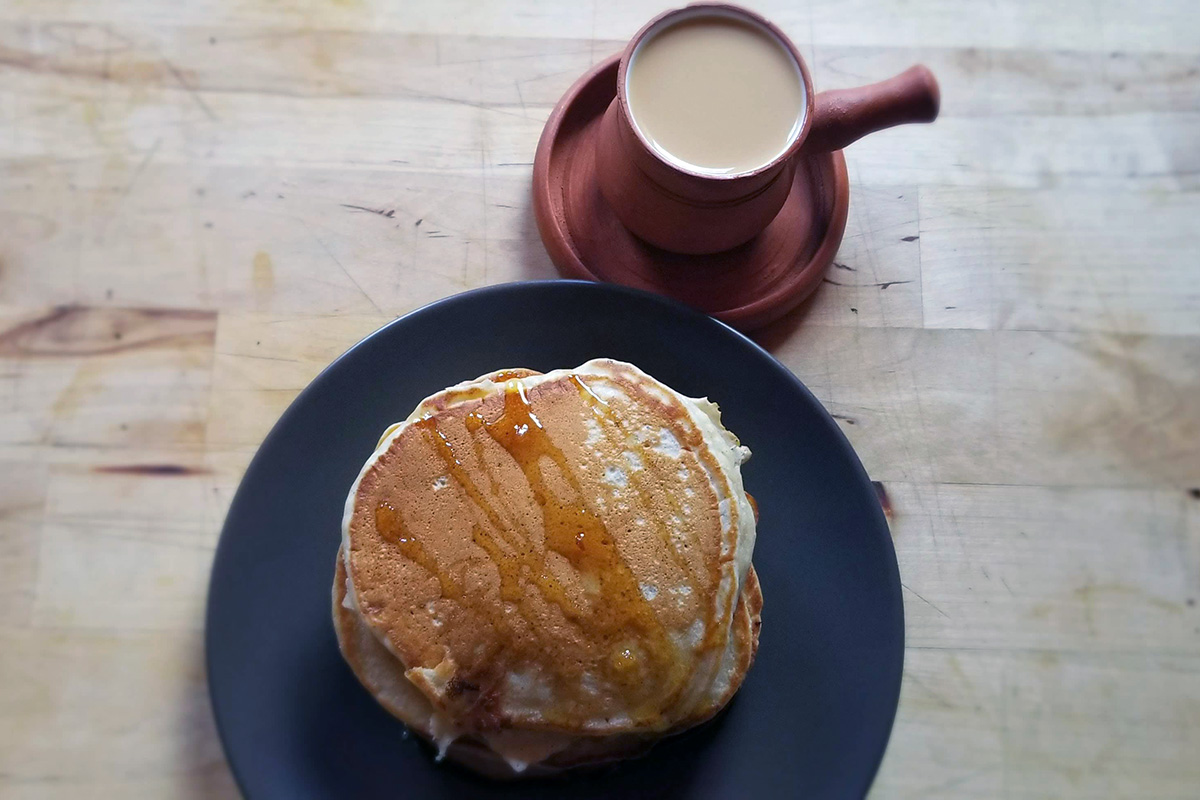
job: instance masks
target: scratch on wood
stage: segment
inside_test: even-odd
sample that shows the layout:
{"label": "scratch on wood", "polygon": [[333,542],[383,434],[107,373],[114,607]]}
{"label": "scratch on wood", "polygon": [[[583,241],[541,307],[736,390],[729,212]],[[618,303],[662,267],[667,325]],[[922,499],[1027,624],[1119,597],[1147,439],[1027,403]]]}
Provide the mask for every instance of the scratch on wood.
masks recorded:
{"label": "scratch on wood", "polygon": [[857,271],[855,268],[845,264],[837,262],[833,262],[833,266],[836,268],[849,271]]}
{"label": "scratch on wood", "polygon": [[273,361],[287,363],[302,363],[301,359],[272,356],[249,354],[237,354],[236,357],[241,358],[255,360]]}
{"label": "scratch on wood", "polygon": [[341,204],[341,206],[348,209],[370,213],[382,216],[390,219],[394,217],[395,213],[395,209],[381,209],[373,208],[350,204]]}
{"label": "scratch on wood", "polygon": [[949,619],[949,615],[948,615],[938,607],[920,594],[902,582],[901,583],[902,587],[907,590],[923,602],[928,605],[944,617]]}
{"label": "scratch on wood", "polygon": [[528,117],[528,110],[521,90],[520,81],[516,80],[514,83],[518,96],[523,116]]}
{"label": "scratch on wood", "polygon": [[901,241],[906,242],[911,242],[919,240],[919,235],[910,236],[902,237]]}
{"label": "scratch on wood", "polygon": [[849,425],[855,425],[857,421],[853,418],[845,415],[835,414],[830,415],[835,419],[840,420],[845,422]]}
{"label": "scratch on wood", "polygon": [[188,83],[183,74],[170,60],[163,57],[163,62],[179,84],[192,98],[197,105],[211,121],[218,121],[217,116],[204,100],[198,91]]}
{"label": "scratch on wood", "polygon": [[827,277],[822,278],[823,282],[837,286],[862,287],[877,287],[881,290],[885,290],[892,286],[913,283],[913,280],[904,280],[888,281],[869,284],[849,284],[840,282]]}
{"label": "scratch on wood", "polygon": [[375,301],[365,290],[330,249],[319,237],[314,236],[314,238],[322,249],[329,257],[341,270],[348,280],[357,288],[360,293],[380,315],[384,312]]}
{"label": "scratch on wood", "polygon": [[941,694],[933,689],[910,672],[905,675],[905,679],[921,689],[928,695],[936,701],[939,706],[949,709],[955,708],[955,705],[948,700]]}
{"label": "scratch on wood", "polygon": [[148,165],[155,155],[162,143],[161,137],[156,140],[154,144],[141,161],[137,167],[123,191],[123,196],[128,196]]}

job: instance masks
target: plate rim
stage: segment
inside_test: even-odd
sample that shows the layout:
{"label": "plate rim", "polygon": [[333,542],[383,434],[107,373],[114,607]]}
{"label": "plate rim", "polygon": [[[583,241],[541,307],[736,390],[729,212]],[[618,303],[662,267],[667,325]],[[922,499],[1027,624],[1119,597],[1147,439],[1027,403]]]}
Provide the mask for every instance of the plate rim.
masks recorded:
{"label": "plate rim", "polygon": [[[247,477],[252,474],[267,448],[299,406],[327,379],[327,375],[354,352],[371,340],[447,305],[480,295],[496,295],[558,289],[626,295],[659,304],[666,311],[682,315],[702,324],[712,324],[750,348],[818,409],[821,422],[849,459],[852,469],[867,496],[875,497],[875,488],[856,451],[824,405],[788,367],[750,337],[725,322],[668,297],[626,286],[575,279],[514,280],[475,288],[437,299],[397,316],[359,339],[331,361],[296,395],[263,438],[243,473],[222,522],[209,571],[204,608],[204,649],[205,687],[222,753],[242,797],[250,798],[242,772],[229,746],[226,725],[212,685],[214,654],[212,626],[217,568],[228,549],[231,536],[230,522],[245,490]],[[898,559],[888,523],[880,505],[877,501],[867,508],[885,545],[888,589],[895,599],[899,615],[899,627],[896,651],[889,654],[888,665],[894,664],[895,674],[889,694],[892,698],[888,705],[886,729],[871,759],[872,767],[863,773],[860,784],[861,796],[866,797],[878,774],[894,729],[899,707],[906,651],[907,629]]]}

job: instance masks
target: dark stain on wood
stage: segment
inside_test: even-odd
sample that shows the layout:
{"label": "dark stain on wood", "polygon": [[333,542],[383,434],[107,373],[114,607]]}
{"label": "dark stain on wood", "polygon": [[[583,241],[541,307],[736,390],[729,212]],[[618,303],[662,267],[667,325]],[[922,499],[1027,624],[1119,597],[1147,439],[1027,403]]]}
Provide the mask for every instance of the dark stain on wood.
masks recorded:
{"label": "dark stain on wood", "polygon": [[911,242],[919,240],[919,235],[910,236],[902,237],[901,241],[906,242]]}
{"label": "dark stain on wood", "polygon": [[216,313],[210,311],[143,308],[112,308],[65,305],[55,307],[40,316],[0,331],[0,356],[19,357],[74,357],[112,354],[132,350],[215,343]]}
{"label": "dark stain on wood", "polygon": [[888,494],[883,483],[879,481],[871,481],[874,488],[881,507],[884,513],[886,518],[890,521],[894,519],[894,511]]}
{"label": "dark stain on wood", "polygon": [[1200,500],[1200,487],[1188,489],[1189,496],[1193,499]]}
{"label": "dark stain on wood", "polygon": [[211,470],[203,467],[192,467],[176,464],[129,464],[127,465],[108,465],[96,467],[93,471],[103,474],[126,475],[156,477],[190,476],[211,474]]}

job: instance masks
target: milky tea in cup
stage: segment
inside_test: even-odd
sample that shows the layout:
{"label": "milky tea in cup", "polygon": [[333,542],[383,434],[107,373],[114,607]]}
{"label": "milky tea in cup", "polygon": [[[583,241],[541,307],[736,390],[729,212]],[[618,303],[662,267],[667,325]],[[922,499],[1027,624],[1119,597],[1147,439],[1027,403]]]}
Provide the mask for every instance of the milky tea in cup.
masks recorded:
{"label": "milky tea in cup", "polygon": [[695,15],[682,14],[645,38],[632,56],[627,70],[626,93],[630,115],[642,136],[666,162],[689,171],[717,176],[744,174],[769,164],[788,151],[803,126],[807,97],[801,70],[789,49],[768,30],[745,17],[706,8]]}

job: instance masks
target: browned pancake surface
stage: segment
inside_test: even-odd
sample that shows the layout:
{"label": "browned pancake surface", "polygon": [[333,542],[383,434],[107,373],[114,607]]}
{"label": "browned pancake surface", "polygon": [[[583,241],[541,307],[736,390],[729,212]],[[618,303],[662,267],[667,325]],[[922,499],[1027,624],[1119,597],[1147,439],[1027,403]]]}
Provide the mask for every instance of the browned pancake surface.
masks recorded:
{"label": "browned pancake surface", "polygon": [[633,379],[570,375],[526,388],[514,380],[501,392],[462,395],[425,405],[428,416],[405,427],[365,473],[357,489],[349,530],[349,570],[364,620],[389,644],[427,695],[469,729],[488,730],[513,723],[528,728],[616,730],[671,727],[674,706],[701,668],[715,671],[715,657],[701,664],[706,651],[718,655],[726,648],[734,602],[721,612],[716,599],[732,568],[711,476],[716,470],[692,421],[671,397]]}
{"label": "browned pancake surface", "polygon": [[[430,719],[434,707],[407,679],[401,663],[377,641],[353,609],[347,607],[345,569],[339,551],[332,596],[335,628],[342,653],[360,682],[386,709],[424,738],[433,740]],[[635,755],[653,744],[654,739],[628,734],[572,738],[546,760],[517,773],[481,739],[469,737],[453,742],[446,751],[449,758],[484,774],[498,778],[551,774],[568,768],[598,764]],[[720,710],[739,688],[756,655],[761,624],[762,597],[756,573],[750,568],[734,615],[733,630],[736,652],[726,691],[711,696],[692,718],[677,728],[682,730],[702,722]]]}

